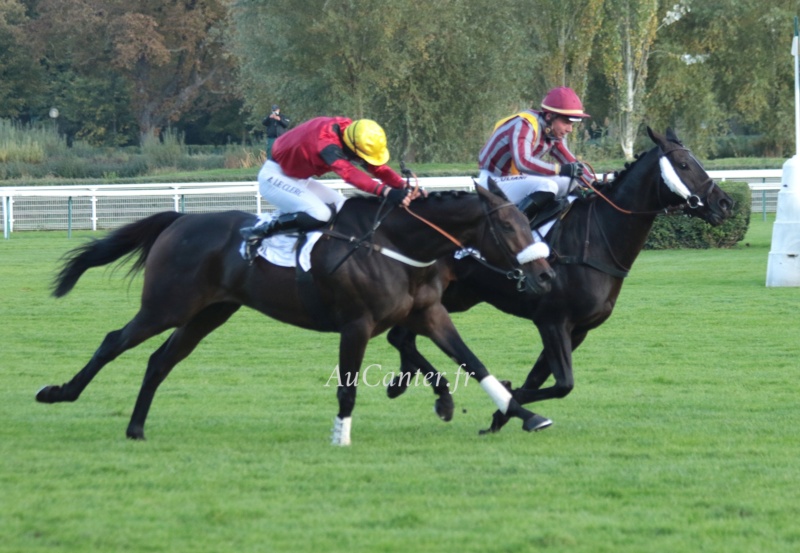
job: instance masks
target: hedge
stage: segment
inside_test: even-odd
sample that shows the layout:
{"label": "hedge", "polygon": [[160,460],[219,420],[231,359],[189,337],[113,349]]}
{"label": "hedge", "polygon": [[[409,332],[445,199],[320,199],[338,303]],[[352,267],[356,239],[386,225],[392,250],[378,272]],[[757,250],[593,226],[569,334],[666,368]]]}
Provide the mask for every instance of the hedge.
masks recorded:
{"label": "hedge", "polygon": [[701,219],[683,214],[675,215],[662,215],[657,217],[647,241],[644,249],[673,249],[682,248],[705,249],[714,247],[719,248],[731,247],[743,239],[748,229],[750,220],[752,199],[751,192],[747,183],[722,181],[719,186],[732,197],[735,203],[733,216],[717,227],[713,227]]}

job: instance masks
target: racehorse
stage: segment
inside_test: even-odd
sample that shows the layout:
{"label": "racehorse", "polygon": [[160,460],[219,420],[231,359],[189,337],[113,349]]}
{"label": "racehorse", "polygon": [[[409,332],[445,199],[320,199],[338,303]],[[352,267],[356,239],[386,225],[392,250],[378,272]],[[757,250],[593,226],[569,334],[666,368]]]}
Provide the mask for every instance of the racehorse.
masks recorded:
{"label": "racehorse", "polygon": [[144,440],[144,424],[157,388],[178,362],[188,356],[203,338],[228,320],[243,304],[278,320],[310,330],[340,333],[338,404],[333,440],[336,445],[348,445],[358,377],[368,340],[399,323],[429,338],[457,362],[465,364],[504,413],[527,421],[535,416],[511,400],[510,394],[465,345],[441,303],[442,287],[437,277],[436,259],[470,245],[482,251],[485,265],[513,280],[524,293],[546,293],[553,273],[539,244],[534,244],[524,216],[495,185],[490,191],[437,193],[414,201],[408,210],[389,208],[376,197],[350,198],[311,250],[311,271],[296,279],[296,268],[276,266],[260,258],[252,267],[241,257],[239,229],[253,224],[254,215],[238,211],[204,214],[159,213],[115,230],[106,237],[86,243],[68,252],[54,283],[54,297],[66,295],[86,270],[118,261],[126,256],[136,259],[131,272],[145,270],[140,310],[123,328],[109,332],[89,362],[68,382],[60,386],[45,386],[35,396],[42,403],[75,401],[104,365],[149,338],[173,327],[175,332],[151,355],[127,431],[128,438]]}
{"label": "racehorse", "polygon": [[[644,245],[657,214],[667,211],[682,211],[716,226],[732,214],[733,200],[713,182],[701,165],[669,128],[664,137],[648,128],[648,134],[657,146],[640,156],[615,178],[607,190],[576,201],[554,226],[547,237],[552,251],[550,262],[556,274],[550,293],[540,297],[522,297],[509,291],[505,284],[468,258],[461,259],[447,258],[440,261],[440,276],[446,289],[442,301],[450,312],[464,311],[481,302],[487,302],[507,313],[530,320],[539,328],[543,349],[522,386],[512,391],[514,399],[522,405],[541,400],[565,397],[574,387],[572,352],[584,341],[588,332],[602,324],[611,315],[625,278]],[[419,370],[432,380],[444,379],[416,348],[415,333],[408,328],[396,327],[389,332],[388,339],[400,352],[402,368],[386,389],[390,399],[401,395],[409,385],[410,375]],[[497,411],[487,432],[498,432],[510,418]],[[540,416],[538,430],[551,426],[550,420]],[[551,374],[556,382],[548,388],[541,388]],[[452,398],[440,395],[439,401],[452,406]]]}

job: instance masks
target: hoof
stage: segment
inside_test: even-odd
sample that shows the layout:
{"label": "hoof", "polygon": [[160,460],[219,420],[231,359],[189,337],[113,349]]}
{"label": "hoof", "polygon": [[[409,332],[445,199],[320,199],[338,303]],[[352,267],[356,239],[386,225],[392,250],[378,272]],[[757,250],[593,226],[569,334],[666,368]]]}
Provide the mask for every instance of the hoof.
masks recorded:
{"label": "hoof", "polygon": [[58,401],[56,397],[57,393],[61,388],[58,386],[45,386],[37,391],[35,398],[37,402],[50,404],[54,403]]}
{"label": "hoof", "polygon": [[524,421],[522,426],[523,430],[530,432],[538,431],[547,428],[553,424],[551,420],[544,417],[540,415],[534,414],[533,416]]}
{"label": "hoof", "polygon": [[145,437],[143,427],[139,426],[131,426],[127,429],[126,434],[127,438],[133,440],[137,440],[144,441]]}
{"label": "hoof", "polygon": [[493,419],[490,428],[481,430],[479,431],[479,435],[483,435],[500,432],[501,428],[511,419],[500,411],[498,409],[493,415]]}
{"label": "hoof", "polygon": [[395,399],[401,395],[407,390],[407,386],[400,383],[401,381],[398,377],[394,377],[388,385],[386,389],[388,397],[391,399]]}
{"label": "hoof", "polygon": [[451,395],[449,394],[440,397],[435,401],[434,410],[441,420],[448,422],[452,420],[454,412],[454,403]]}

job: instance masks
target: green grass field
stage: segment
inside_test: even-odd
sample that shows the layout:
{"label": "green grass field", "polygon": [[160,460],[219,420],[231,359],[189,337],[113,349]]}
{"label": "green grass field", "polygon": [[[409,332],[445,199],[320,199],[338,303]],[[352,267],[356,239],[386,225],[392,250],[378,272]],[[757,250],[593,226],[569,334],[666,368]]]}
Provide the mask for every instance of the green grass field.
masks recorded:
{"label": "green grass field", "polygon": [[[432,412],[433,393],[422,386],[391,402],[381,386],[361,386],[353,421],[353,447],[333,448],[328,441],[336,406],[334,387],[325,387],[337,360],[337,335],[317,334],[276,323],[251,311],[243,311],[205,341],[162,385],[149,416],[146,442],[128,441],[124,434],[148,357],[167,335],[146,342],[106,367],[75,404],[41,405],[33,400],[39,386],[68,381],[88,360],[107,332],[123,326],[137,310],[140,280],[128,284],[122,271],[96,269],[86,274],[71,294],[58,301],[48,295],[58,256],[92,233],[15,233],[0,245],[0,335],[3,385],[0,389],[0,552],[463,552],[795,552],[800,550],[800,361],[800,289],[764,287],[772,224],[754,216],[746,242],[731,250],[644,252],[634,266],[612,317],[574,354],[576,388],[567,398],[534,406],[555,422],[549,430],[527,435],[513,421],[498,435],[479,436],[495,407],[474,382],[456,391],[457,413],[452,423],[441,423]],[[498,377],[522,381],[540,347],[532,324],[483,306],[454,317],[467,343]],[[397,357],[381,336],[367,350],[371,382],[396,369]],[[426,342],[422,350],[451,376],[456,367]]]}

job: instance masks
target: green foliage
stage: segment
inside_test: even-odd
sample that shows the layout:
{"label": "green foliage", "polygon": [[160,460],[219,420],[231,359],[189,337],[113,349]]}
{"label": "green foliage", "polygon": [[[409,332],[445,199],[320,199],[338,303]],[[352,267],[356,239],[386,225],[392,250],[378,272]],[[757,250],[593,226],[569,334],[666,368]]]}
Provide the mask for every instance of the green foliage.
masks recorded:
{"label": "green foliage", "polygon": [[182,135],[169,127],[160,136],[150,133],[142,137],[141,144],[141,151],[145,158],[149,170],[167,167],[178,167],[182,158],[185,157],[185,148]]}
{"label": "green foliage", "polygon": [[732,197],[735,203],[733,216],[717,227],[712,227],[700,219],[683,215],[661,216],[657,218],[645,245],[645,249],[708,248],[726,248],[733,247],[745,237],[749,226],[752,206],[752,198],[750,190],[746,183],[734,182],[721,182],[720,187]]}
{"label": "green foliage", "polygon": [[374,118],[386,128],[392,151],[412,162],[473,160],[497,119],[531,103],[524,87],[532,70],[529,50],[519,45],[530,44],[530,29],[523,24],[508,25],[508,21],[532,22],[533,14],[527,2],[479,0],[423,3],[337,0],[309,2],[301,14],[290,0],[280,0],[268,3],[239,1],[233,9],[235,36],[232,44],[241,62],[242,92],[255,120],[260,120],[271,103],[278,103],[296,123],[321,114]]}
{"label": "green foliage", "polygon": [[[495,408],[474,381],[455,393],[456,417],[447,425],[435,419],[430,389],[413,388],[400,398],[388,401],[382,387],[360,387],[353,422],[353,446],[338,450],[327,443],[336,404],[334,389],[324,387],[337,361],[338,337],[285,326],[252,311],[242,311],[209,337],[170,374],[155,396],[145,442],[126,441],[124,433],[149,356],[169,335],[158,336],[119,357],[103,370],[75,404],[41,405],[32,398],[41,385],[65,382],[87,362],[107,332],[122,327],[138,309],[140,279],[128,287],[121,272],[89,270],[71,294],[57,301],[48,295],[57,257],[96,233],[81,232],[68,241],[64,232],[20,232],[0,244],[0,295],[3,299],[3,385],[0,389],[2,513],[0,551],[78,553],[89,551],[238,553],[264,551],[371,553],[397,551],[593,553],[687,552],[722,553],[794,553],[800,546],[797,524],[800,456],[797,363],[797,288],[764,288],[772,222],[753,221],[745,245],[723,250],[645,251],[639,256],[610,320],[591,333],[574,355],[576,389],[563,400],[538,403],[533,408],[556,422],[549,430],[527,435],[513,422],[497,435],[479,436]],[[463,338],[494,374],[520,384],[540,347],[532,324],[482,306],[454,317]],[[376,364],[373,374],[397,369],[397,354],[379,337],[371,342],[364,361]],[[441,370],[454,371],[453,363],[422,338],[419,345]]]}

